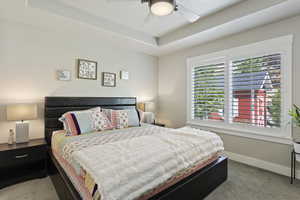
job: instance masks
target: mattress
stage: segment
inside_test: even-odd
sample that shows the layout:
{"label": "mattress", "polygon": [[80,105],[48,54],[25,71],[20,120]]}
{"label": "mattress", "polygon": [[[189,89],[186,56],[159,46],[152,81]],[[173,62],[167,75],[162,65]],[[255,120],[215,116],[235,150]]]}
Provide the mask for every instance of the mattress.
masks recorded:
{"label": "mattress", "polygon": [[[93,146],[102,145],[143,136],[158,134],[164,134],[167,128],[164,128],[156,126],[152,126],[151,128],[140,127],[136,127],[125,129],[104,131],[91,133],[78,136],[65,136],[64,131],[55,131],[52,137],[52,150],[53,154],[64,170],[78,192],[84,200],[100,199],[101,196],[97,190],[97,185],[90,174],[85,171],[73,157],[74,153]],[[185,169],[177,173],[162,184],[146,192],[137,199],[147,199],[153,196],[176,183],[211,163],[216,160],[221,152],[215,152],[204,159]]]}

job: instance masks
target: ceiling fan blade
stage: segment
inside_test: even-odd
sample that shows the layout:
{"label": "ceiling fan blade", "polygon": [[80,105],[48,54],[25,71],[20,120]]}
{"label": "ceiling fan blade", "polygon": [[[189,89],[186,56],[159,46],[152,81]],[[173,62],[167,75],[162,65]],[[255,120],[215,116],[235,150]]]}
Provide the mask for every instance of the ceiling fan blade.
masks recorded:
{"label": "ceiling fan blade", "polygon": [[177,12],[181,15],[191,23],[193,23],[197,21],[200,17],[198,14],[190,9],[186,8],[186,7],[179,3],[177,3]]}

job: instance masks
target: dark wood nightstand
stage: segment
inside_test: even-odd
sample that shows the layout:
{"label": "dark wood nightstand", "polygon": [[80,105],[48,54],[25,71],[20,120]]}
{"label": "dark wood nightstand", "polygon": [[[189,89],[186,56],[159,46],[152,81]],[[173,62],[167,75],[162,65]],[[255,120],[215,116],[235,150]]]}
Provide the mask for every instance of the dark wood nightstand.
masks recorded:
{"label": "dark wood nightstand", "polygon": [[0,144],[0,189],[4,187],[18,183],[24,181],[36,178],[41,178],[47,176],[47,147],[46,143],[44,139],[34,139],[36,140],[31,140],[27,143],[10,145],[8,144]]}
{"label": "dark wood nightstand", "polygon": [[163,127],[165,127],[165,124],[160,123],[156,122],[154,123],[153,124],[153,125]]}

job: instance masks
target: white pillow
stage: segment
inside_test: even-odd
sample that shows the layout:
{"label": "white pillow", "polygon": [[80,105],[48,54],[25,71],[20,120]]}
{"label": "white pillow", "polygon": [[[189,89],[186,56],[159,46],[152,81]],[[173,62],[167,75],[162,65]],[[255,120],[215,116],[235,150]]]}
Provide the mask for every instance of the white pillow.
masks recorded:
{"label": "white pillow", "polygon": [[138,114],[136,109],[129,109],[131,110],[126,110],[128,114],[128,126],[131,127],[135,127],[140,126],[140,123]]}

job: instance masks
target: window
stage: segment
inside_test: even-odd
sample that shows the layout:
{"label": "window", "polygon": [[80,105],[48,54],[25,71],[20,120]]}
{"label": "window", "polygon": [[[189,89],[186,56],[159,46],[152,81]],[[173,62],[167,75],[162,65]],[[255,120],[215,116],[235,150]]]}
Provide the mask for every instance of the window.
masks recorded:
{"label": "window", "polygon": [[283,37],[269,40],[208,55],[188,59],[188,105],[187,116],[188,124],[195,124],[208,127],[225,129],[262,135],[290,138],[291,134],[291,128],[288,122],[288,111],[291,106],[291,68],[292,36],[285,36]]}
{"label": "window", "polygon": [[193,105],[192,110],[193,110],[192,114],[194,119],[202,119],[224,120],[224,63],[215,64],[200,66],[193,68],[192,77],[193,75]]}
{"label": "window", "polygon": [[230,94],[231,104],[230,123],[243,123],[254,126],[265,127],[280,127],[281,125],[281,54],[277,54],[267,55],[239,60],[234,60],[231,65]]}

